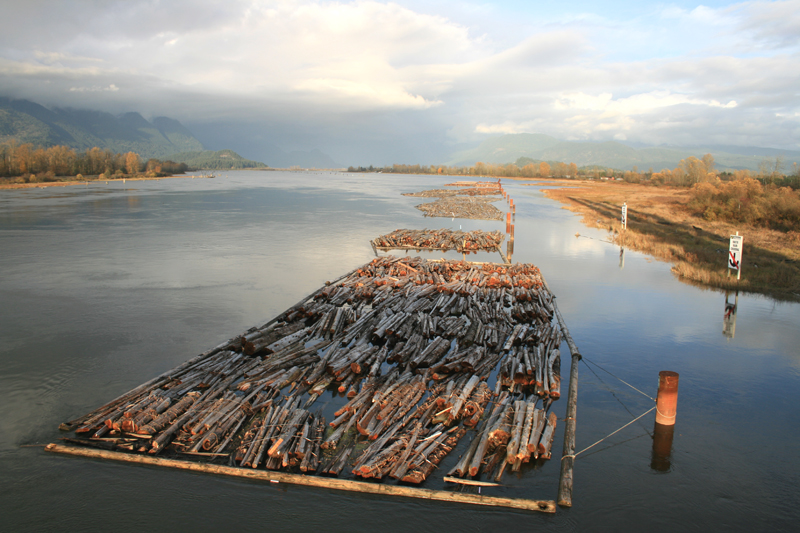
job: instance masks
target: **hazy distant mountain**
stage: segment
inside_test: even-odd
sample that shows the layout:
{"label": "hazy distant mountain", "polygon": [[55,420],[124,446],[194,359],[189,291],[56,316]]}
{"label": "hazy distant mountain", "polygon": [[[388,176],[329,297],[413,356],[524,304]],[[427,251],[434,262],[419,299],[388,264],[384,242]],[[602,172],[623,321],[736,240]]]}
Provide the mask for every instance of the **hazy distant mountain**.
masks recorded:
{"label": "hazy distant mountain", "polygon": [[226,170],[268,167],[267,165],[261,162],[249,160],[244,158],[232,150],[225,150],[217,151],[203,150],[205,151],[185,152],[170,155],[165,158],[173,161],[186,163],[192,169]]}
{"label": "hazy distant mountain", "polygon": [[486,140],[477,147],[455,153],[449,165],[472,165],[479,161],[486,163],[503,164],[510,163],[521,157],[530,157],[535,159],[541,153],[549,148],[563,142],[553,137],[542,134],[525,134],[504,135]]}
{"label": "hazy distant mountain", "polygon": [[700,158],[708,152],[714,156],[718,169],[743,169],[758,170],[759,165],[765,158],[784,157],[785,171],[789,170],[793,161],[800,162],[800,152],[757,147],[731,146],[682,147],[678,146],[658,147],[635,147],[618,142],[563,141],[543,134],[509,134],[489,139],[473,149],[459,152],[453,155],[449,164],[459,166],[472,165],[479,161],[486,163],[501,164],[513,163],[523,156],[538,161],[576,163],[579,167],[595,165],[617,169],[628,170],[635,166],[640,170],[675,168],[681,160],[691,156]]}
{"label": "hazy distant mountain", "polygon": [[203,150],[203,146],[179,121],[165,117],[157,117],[151,123],[138,113],[132,112],[117,116],[105,112],[64,108],[49,109],[28,100],[13,100],[0,97],[0,142],[12,139],[41,146],[64,145],[81,150],[95,146],[121,153],[133,151],[145,159],[153,157],[160,158],[178,152]]}
{"label": "hazy distant mountain", "polygon": [[340,168],[343,166],[335,162],[331,157],[317,149],[307,151],[292,151],[287,153],[282,167],[298,166],[304,168]]}
{"label": "hazy distant mountain", "polygon": [[280,127],[267,123],[230,125],[223,120],[188,124],[195,136],[209,149],[231,148],[244,157],[264,162],[272,168],[287,168],[291,167],[312,168],[342,168],[346,166],[318,149],[310,149],[302,144],[291,151],[281,147],[281,142],[287,142],[294,145],[297,141],[290,135],[282,136]]}

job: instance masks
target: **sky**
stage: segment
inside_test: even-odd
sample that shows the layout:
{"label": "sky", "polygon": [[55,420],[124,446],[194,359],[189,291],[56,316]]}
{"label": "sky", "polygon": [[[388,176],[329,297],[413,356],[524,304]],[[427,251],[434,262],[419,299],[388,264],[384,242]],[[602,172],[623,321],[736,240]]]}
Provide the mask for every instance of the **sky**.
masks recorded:
{"label": "sky", "polygon": [[713,0],[660,2],[619,0],[545,2],[437,0],[382,1],[182,0],[0,0],[0,95],[28,99],[49,106],[98,109],[115,113],[138,111],[147,118],[164,115],[180,120],[210,149],[231,148],[255,160],[271,151],[320,150],[342,165],[446,162],[451,153],[503,133],[542,133],[569,140],[615,140],[654,145],[744,145],[800,150],[800,0],[731,2]]}

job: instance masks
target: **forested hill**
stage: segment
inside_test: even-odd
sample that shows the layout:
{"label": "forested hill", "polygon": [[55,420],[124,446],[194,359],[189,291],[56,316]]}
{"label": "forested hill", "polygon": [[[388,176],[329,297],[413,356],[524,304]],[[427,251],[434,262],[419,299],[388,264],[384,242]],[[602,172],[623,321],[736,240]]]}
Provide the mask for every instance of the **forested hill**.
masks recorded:
{"label": "forested hill", "polygon": [[137,152],[143,159],[156,158],[163,159],[175,153],[193,151],[202,151],[205,147],[179,121],[165,117],[158,117],[149,122],[136,111],[117,116],[101,111],[55,108],[51,109],[27,100],[16,100],[0,97],[0,142],[15,140],[21,143],[29,143],[43,147],[62,145],[81,150],[97,147],[118,153]]}
{"label": "forested hill", "polygon": [[227,170],[255,168],[264,168],[268,166],[261,162],[249,160],[244,158],[232,150],[226,150],[216,151],[204,150],[206,151],[187,152],[172,154],[168,157],[171,160],[180,163],[186,163],[190,169]]}

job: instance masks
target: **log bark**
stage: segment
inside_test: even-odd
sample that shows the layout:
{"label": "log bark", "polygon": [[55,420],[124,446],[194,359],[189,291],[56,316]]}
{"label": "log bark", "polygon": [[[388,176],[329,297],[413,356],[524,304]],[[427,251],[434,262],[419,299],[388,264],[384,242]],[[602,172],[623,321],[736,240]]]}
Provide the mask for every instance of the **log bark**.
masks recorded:
{"label": "log bark", "polygon": [[551,458],[551,451],[557,420],[557,416],[551,412],[548,421],[547,426],[543,432],[541,439],[538,445],[538,454],[540,458],[549,459]]}

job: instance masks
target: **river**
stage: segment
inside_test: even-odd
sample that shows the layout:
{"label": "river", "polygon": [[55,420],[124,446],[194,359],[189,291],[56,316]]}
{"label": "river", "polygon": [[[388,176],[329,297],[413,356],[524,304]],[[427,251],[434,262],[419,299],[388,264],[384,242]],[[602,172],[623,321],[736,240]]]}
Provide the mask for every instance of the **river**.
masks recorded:
{"label": "river", "polygon": [[[725,324],[726,294],[679,283],[667,264],[610,244],[606,232],[582,226],[579,217],[543,196],[539,188],[504,182],[517,206],[514,261],[534,263],[542,269],[581,353],[576,449],[582,450],[651,408],[654,402],[617,378],[654,397],[661,369],[680,373],[677,421],[670,455],[653,457],[653,413],[577,456],[573,507],[550,515],[352,494],[50,455],[39,446],[59,438],[58,424],[91,410],[156,375],[282,311],[319,286],[374,258],[369,239],[398,228],[505,229],[505,222],[426,218],[413,206],[428,200],[399,194],[440,187],[451,179],[435,176],[241,171],[223,173],[215,179],[188,178],[0,191],[0,531],[64,531],[220,530],[337,531],[494,531],[513,528],[567,531],[670,530],[790,531],[796,528],[800,495],[800,393],[800,306],[755,295],[726,295],[738,308]],[[503,487],[482,493],[555,500],[564,424],[558,428],[552,461],[504,477]],[[498,255],[478,254],[474,260],[497,260]],[[742,277],[748,270],[746,234]],[[565,397],[553,409],[563,418]]]}

